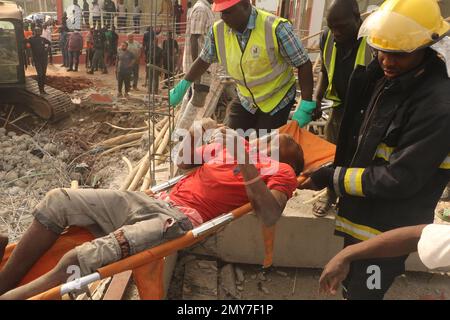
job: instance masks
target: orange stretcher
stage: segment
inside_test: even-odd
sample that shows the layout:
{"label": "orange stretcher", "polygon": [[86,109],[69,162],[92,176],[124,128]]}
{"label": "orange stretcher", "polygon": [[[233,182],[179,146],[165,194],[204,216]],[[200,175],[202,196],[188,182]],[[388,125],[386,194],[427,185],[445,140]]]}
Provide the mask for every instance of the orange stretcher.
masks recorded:
{"label": "orange stretcher", "polygon": [[[164,295],[163,278],[164,258],[182,249],[193,245],[205,239],[230,222],[252,211],[251,203],[247,204],[228,213],[211,220],[192,230],[183,236],[98,269],[97,272],[59,286],[31,298],[35,300],[59,300],[64,295],[98,280],[107,278],[131,269],[141,299],[162,299]],[[94,238],[88,231],[77,227],[70,227],[56,242],[36,263],[20,283],[20,285],[26,284],[51,270],[66,252],[81,244]],[[328,142],[305,130],[299,128],[297,122],[293,121],[280,128],[280,132],[290,134],[304,149],[305,169],[317,167],[334,160],[335,146]],[[272,263],[275,226],[270,228],[263,228],[265,251],[265,257],[263,265],[268,268]],[[16,245],[12,244],[7,247],[3,260],[0,265],[0,270],[9,258]],[[300,176],[297,182],[302,183],[304,178]],[[173,178],[171,183],[175,184],[178,178]]]}

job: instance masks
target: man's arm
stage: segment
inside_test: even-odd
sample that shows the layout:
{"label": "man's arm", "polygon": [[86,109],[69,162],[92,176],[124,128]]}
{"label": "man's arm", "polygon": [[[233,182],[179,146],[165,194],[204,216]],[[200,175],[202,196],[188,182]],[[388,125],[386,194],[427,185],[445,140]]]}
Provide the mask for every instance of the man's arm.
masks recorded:
{"label": "man's arm", "polygon": [[422,232],[426,225],[409,226],[388,231],[370,239],[347,247],[342,250],[328,262],[323,271],[319,281],[320,291],[327,293],[336,294],[339,284],[346,278],[349,271],[350,263],[357,260],[396,257],[405,255],[417,251],[417,245],[420,239]]}
{"label": "man's arm", "polygon": [[[197,149],[204,144],[203,139],[203,135],[206,130],[212,130],[217,127],[217,123],[213,120],[209,118],[203,118],[200,123],[195,123],[190,129],[188,133],[184,138],[181,144],[176,161],[178,167],[183,170],[187,170],[202,165],[204,162],[203,154],[201,155],[201,159],[196,159],[195,154],[196,156]],[[189,159],[186,159],[188,156],[185,156],[184,151],[188,151],[190,156],[189,155]],[[200,160],[200,163],[196,163],[196,160]]]}
{"label": "man's arm", "polygon": [[303,46],[300,40],[294,31],[291,24],[287,22],[284,22],[279,24],[276,30],[276,34],[281,54],[285,61],[293,67],[297,68],[298,72],[298,79],[301,92],[302,100],[312,101],[314,83],[313,78],[312,65],[307,51]]}
{"label": "man's arm", "polygon": [[301,90],[301,94],[302,100],[311,101],[312,101],[313,97],[313,89],[314,83],[313,79],[312,64],[310,60],[308,60],[308,61],[297,68],[299,85]]}
{"label": "man's arm", "polygon": [[191,53],[192,61],[194,61],[197,59],[199,52],[199,48],[198,41],[201,36],[200,34],[191,34],[190,37]]}
{"label": "man's arm", "polygon": [[48,54],[51,60],[52,58],[52,46],[51,42],[47,39],[44,38],[46,43],[47,43],[48,47]]}
{"label": "man's arm", "polygon": [[246,190],[248,197],[257,216],[261,218],[263,223],[268,227],[275,225],[282,213],[286,205],[288,198],[285,193],[275,190],[270,190],[261,178],[258,179],[259,173],[255,166],[252,164],[239,164],[238,166],[246,184]]}
{"label": "man's arm", "polygon": [[184,79],[188,81],[193,82],[201,77],[208,69],[210,65],[210,64],[206,62],[200,57],[198,57],[194,62],[191,67],[189,71],[187,73]]}

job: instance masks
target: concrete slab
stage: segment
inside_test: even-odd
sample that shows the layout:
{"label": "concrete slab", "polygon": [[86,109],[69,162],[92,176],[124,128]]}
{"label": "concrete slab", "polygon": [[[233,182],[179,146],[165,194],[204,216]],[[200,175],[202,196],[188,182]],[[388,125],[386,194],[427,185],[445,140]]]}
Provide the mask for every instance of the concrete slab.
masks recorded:
{"label": "concrete slab", "polygon": [[[308,191],[302,191],[288,202],[285,210],[276,227],[276,233],[274,247],[273,265],[283,267],[318,268],[322,268],[343,246],[342,238],[334,236],[334,213],[324,218],[316,218],[312,213],[312,204],[304,204],[304,202],[312,198],[315,193]],[[230,223],[224,230],[195,248],[191,249],[195,253],[215,256],[226,262],[254,264],[262,264],[264,257],[264,250],[261,224],[253,212],[237,221]],[[407,271],[427,271],[426,267],[419,260],[417,254],[413,254],[407,261]]]}

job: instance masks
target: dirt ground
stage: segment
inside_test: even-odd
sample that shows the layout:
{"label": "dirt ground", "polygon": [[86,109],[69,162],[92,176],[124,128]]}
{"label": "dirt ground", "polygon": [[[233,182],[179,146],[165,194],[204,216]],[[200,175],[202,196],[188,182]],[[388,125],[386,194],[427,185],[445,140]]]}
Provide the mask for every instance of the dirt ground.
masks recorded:
{"label": "dirt ground", "polygon": [[[7,169],[16,170],[18,179],[28,175],[40,173],[44,162],[52,164],[54,159],[64,172],[54,172],[58,178],[50,184],[37,186],[39,179],[19,184],[13,178],[11,184],[0,184],[0,232],[2,228],[12,234],[12,240],[18,240],[31,221],[30,210],[45,194],[52,187],[69,187],[71,180],[79,180],[81,187],[112,188],[117,189],[127,172],[127,167],[121,157],[125,156],[135,165],[147,151],[141,147],[128,148],[104,157],[89,152],[96,143],[124,133],[106,124],[107,122],[117,126],[130,128],[143,126],[147,118],[145,111],[145,89],[139,83],[139,91],[131,91],[129,99],[116,100],[116,82],[112,68],[106,76],[98,72],[93,75],[87,75],[84,66],[80,66],[80,72],[68,72],[57,66],[50,65],[48,69],[49,80],[56,88],[60,87],[69,92],[72,98],[80,99],[81,103],[69,117],[57,123],[51,124],[31,115],[15,122],[17,126],[28,132],[32,139],[28,143],[29,147],[25,147],[24,151],[43,150],[44,156],[40,162],[33,158],[36,167],[25,168],[26,164],[11,168],[1,168],[7,174]],[[318,280],[322,271],[318,269],[286,268],[271,268],[263,272],[259,265],[233,265],[234,270],[239,269],[244,278],[236,284],[237,295],[241,299],[341,299],[341,297],[326,297],[318,295]],[[398,279],[387,295],[386,299],[450,299],[450,278],[444,274],[418,273],[408,273]],[[183,299],[184,276],[186,259],[201,261],[213,261],[217,267],[217,289],[222,287],[220,272],[227,264],[211,257],[193,256],[187,252],[180,252],[168,295],[168,299]],[[94,92],[112,97],[111,103],[103,104],[92,103],[89,98]],[[13,135],[22,136],[23,132],[7,125],[5,135],[12,131],[8,147],[13,148]],[[130,285],[124,299],[137,299],[136,286]],[[12,114],[11,120],[19,118],[27,110],[18,108]],[[216,298],[228,299],[233,298],[222,293],[218,290]],[[441,202],[437,209],[450,208],[449,202]],[[14,186],[19,192],[16,196],[9,193]],[[26,75],[34,75],[34,68],[29,68]],[[0,110],[5,116],[9,110]],[[24,203],[23,198],[33,199]],[[8,220],[8,216],[13,216],[15,220]],[[144,72],[143,68],[140,74],[142,79]],[[167,90],[161,93],[166,94]]]}

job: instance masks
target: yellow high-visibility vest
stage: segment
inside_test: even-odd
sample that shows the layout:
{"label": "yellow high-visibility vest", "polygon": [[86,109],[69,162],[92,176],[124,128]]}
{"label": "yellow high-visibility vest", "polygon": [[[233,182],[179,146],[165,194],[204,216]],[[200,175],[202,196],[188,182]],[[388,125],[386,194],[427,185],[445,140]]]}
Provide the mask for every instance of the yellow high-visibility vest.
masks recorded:
{"label": "yellow high-visibility vest", "polygon": [[296,80],[292,68],[283,58],[280,53],[275,31],[280,22],[284,22],[288,20],[273,15],[261,10],[257,9],[257,15],[255,28],[252,31],[246,47],[242,50],[236,35],[222,20],[215,23],[213,29],[219,63],[223,65],[228,74],[236,81],[238,89],[241,95],[264,112],[269,113],[276,107],[294,84]]}
{"label": "yellow high-visibility vest", "polygon": [[[328,30],[328,35],[325,43],[323,55],[323,62],[328,74],[328,86],[325,93],[324,98],[333,101],[333,108],[341,105],[342,101],[340,97],[339,97],[333,84],[333,79],[335,70],[336,58],[336,46],[332,32]],[[354,67],[355,69],[358,65],[367,66],[373,59],[371,51],[366,42],[366,38],[363,38],[359,46],[357,54],[355,61]]]}

